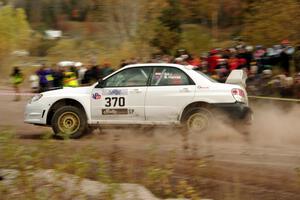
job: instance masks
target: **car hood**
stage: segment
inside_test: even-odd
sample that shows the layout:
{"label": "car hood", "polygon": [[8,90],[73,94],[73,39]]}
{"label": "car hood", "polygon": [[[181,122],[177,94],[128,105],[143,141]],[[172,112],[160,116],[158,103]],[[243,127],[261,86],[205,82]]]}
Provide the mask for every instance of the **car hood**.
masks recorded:
{"label": "car hood", "polygon": [[86,87],[79,87],[75,88],[69,87],[65,87],[61,89],[54,90],[41,93],[45,96],[61,95],[76,94],[90,94],[90,93],[92,89],[92,87],[90,86]]}

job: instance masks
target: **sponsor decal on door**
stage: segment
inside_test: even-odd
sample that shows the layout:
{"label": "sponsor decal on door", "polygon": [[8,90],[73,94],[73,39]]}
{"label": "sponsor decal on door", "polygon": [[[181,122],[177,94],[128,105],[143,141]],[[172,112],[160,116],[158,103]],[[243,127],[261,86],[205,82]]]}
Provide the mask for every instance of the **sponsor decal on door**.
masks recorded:
{"label": "sponsor decal on door", "polygon": [[134,114],[134,109],[102,109],[102,115],[130,115]]}

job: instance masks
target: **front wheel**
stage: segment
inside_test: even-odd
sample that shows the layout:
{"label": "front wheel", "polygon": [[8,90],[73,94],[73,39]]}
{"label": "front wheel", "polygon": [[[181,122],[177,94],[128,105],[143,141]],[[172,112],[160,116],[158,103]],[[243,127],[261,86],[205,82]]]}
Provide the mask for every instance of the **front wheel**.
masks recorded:
{"label": "front wheel", "polygon": [[85,115],[83,111],[80,109],[76,107],[72,106],[64,106],[59,109],[55,112],[53,117],[52,120],[52,128],[55,134],[64,138],[70,138],[74,139],[79,138],[83,135],[84,135],[87,130],[87,120]]}

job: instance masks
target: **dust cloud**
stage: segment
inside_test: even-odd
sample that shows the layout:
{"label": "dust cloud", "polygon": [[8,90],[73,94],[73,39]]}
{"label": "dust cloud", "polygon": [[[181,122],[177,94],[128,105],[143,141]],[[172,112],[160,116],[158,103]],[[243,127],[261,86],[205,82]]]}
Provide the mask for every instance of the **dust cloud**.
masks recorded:
{"label": "dust cloud", "polygon": [[[277,102],[271,101],[269,102],[256,102],[252,103],[251,107],[254,113],[254,119],[251,125],[243,128],[239,127],[238,129],[230,123],[226,122],[218,121],[214,123],[214,126],[204,133],[189,136],[190,143],[196,143],[205,145],[208,144],[234,144],[262,146],[299,146],[300,142],[300,104],[292,104],[289,102]],[[245,130],[247,129],[248,135],[241,134]]]}
{"label": "dust cloud", "polygon": [[229,123],[217,121],[209,130],[201,133],[194,133],[187,136],[186,140],[183,137],[182,130],[178,127],[173,126],[161,127],[128,127],[124,129],[124,127],[104,130],[105,134],[100,134],[100,139],[103,140],[113,141],[116,134],[121,138],[120,142],[130,146],[136,146],[138,147],[150,145],[159,146],[164,146],[164,148],[171,149],[175,147],[181,149],[186,141],[190,146],[196,145],[198,146],[227,144],[234,145],[276,146],[295,146],[300,144],[300,105],[296,104],[269,102],[271,103],[260,102],[256,102],[251,105],[254,113],[254,120],[251,126],[247,127],[249,134],[245,135],[243,134]]}
{"label": "dust cloud", "polygon": [[252,105],[254,112],[254,119],[253,124],[250,129],[253,138],[256,143],[268,144],[285,145],[300,145],[300,104],[292,104],[285,102],[279,103],[271,102],[269,103],[257,103]]}

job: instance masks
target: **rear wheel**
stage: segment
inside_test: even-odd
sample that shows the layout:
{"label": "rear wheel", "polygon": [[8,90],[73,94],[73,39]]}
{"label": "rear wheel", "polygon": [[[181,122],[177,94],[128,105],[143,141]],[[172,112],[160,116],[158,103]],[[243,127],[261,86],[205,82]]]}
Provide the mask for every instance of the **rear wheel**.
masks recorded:
{"label": "rear wheel", "polygon": [[87,120],[85,115],[83,111],[80,109],[76,107],[72,106],[64,106],[57,110],[54,114],[52,120],[52,127],[55,134],[55,135],[60,136],[64,138],[70,138],[74,139],[79,138],[83,135],[85,134],[88,129],[87,124]]}
{"label": "rear wheel", "polygon": [[204,131],[208,129],[211,126],[212,122],[212,117],[213,117],[212,113],[209,109],[205,108],[195,108],[186,113],[184,121],[187,131],[191,133],[195,132],[199,133]]}

